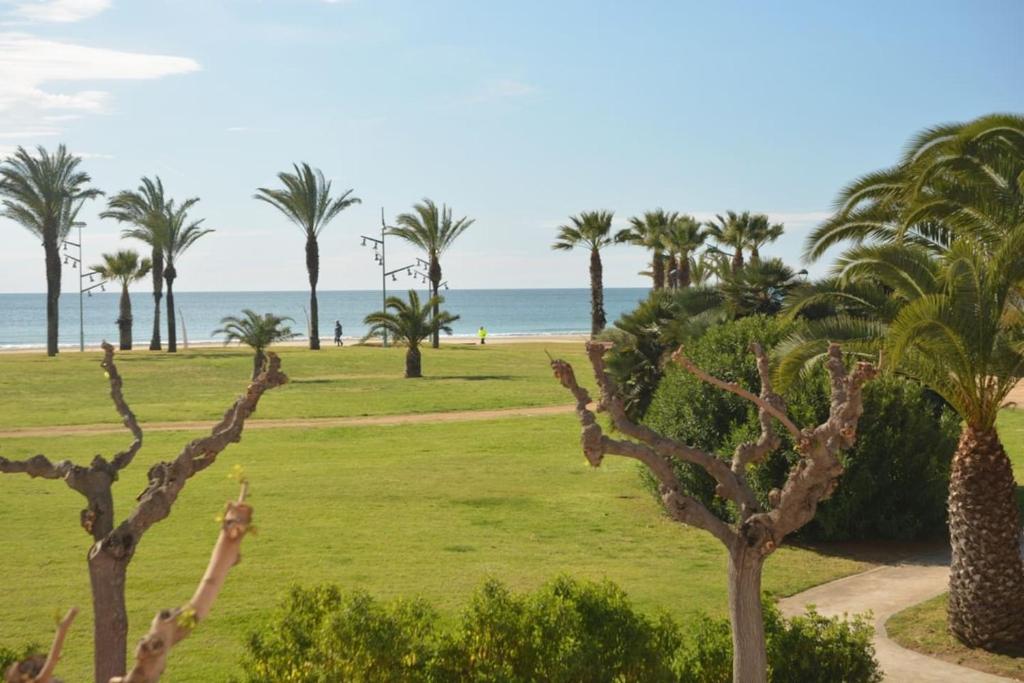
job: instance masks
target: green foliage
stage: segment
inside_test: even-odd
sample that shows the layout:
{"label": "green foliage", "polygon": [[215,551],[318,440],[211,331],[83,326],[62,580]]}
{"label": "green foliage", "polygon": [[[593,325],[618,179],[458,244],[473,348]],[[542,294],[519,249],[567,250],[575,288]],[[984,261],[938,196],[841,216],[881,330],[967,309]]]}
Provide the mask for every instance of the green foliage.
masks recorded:
{"label": "green foliage", "polygon": [[19,648],[11,648],[6,646],[0,645],[0,676],[3,676],[10,665],[24,660],[33,655],[39,654],[44,651],[41,645],[35,643],[31,643]]}
{"label": "green foliage", "polygon": [[260,315],[250,309],[243,309],[241,316],[227,316],[221,319],[222,327],[210,333],[215,336],[224,335],[226,345],[234,341],[245,344],[258,351],[262,351],[275,343],[292,339],[297,335],[284,323],[293,321],[290,317],[278,316],[271,313]]}
{"label": "green foliage", "polygon": [[456,315],[452,315],[448,311],[440,310],[434,316],[431,309],[444,303],[444,297],[434,295],[422,303],[416,290],[408,290],[408,302],[396,296],[388,297],[385,303],[385,310],[371,313],[365,317],[364,323],[370,327],[363,340],[385,333],[389,334],[396,344],[403,344],[414,349],[424,340],[438,332],[452,334],[451,324],[460,318]]}
{"label": "green foliage", "polygon": [[[869,383],[864,389],[864,410],[855,447],[839,455],[846,468],[835,494],[820,505],[816,518],[801,530],[802,537],[823,540],[867,539],[914,539],[941,535],[945,522],[945,502],[950,458],[956,446],[957,420],[934,396],[913,382],[890,376]],[[682,369],[672,367],[661,382],[645,418],[648,425],[666,435],[729,459],[737,444],[756,438],[759,431],[756,409],[751,403],[704,383]],[[752,317],[714,327],[687,349],[692,360],[712,374],[756,392],[760,389],[754,360],[748,349],[751,341],[759,341],[769,348],[797,328],[799,324],[771,318]],[[824,369],[819,366],[784,392],[790,414],[799,426],[820,424],[829,414],[829,389]],[[752,466],[747,478],[763,503],[772,488],[781,487],[789,470],[797,458],[789,435],[779,428],[783,446],[762,464]],[[714,495],[714,481],[700,468],[680,464],[679,471],[687,488],[719,514],[731,519],[732,511],[724,501]]]}

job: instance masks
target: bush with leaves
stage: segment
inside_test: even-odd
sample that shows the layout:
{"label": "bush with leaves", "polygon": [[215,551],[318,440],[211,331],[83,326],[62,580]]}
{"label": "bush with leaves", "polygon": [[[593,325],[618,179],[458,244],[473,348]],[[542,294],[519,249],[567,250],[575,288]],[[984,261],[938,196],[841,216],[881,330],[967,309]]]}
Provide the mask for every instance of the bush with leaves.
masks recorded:
{"label": "bush with leaves", "polygon": [[[957,443],[957,417],[921,385],[892,375],[877,379],[864,388],[864,409],[855,446],[840,456],[846,470],[834,494],[820,506],[817,516],[799,533],[803,538],[821,540],[879,539],[908,540],[935,537],[944,533],[949,464]],[[756,412],[743,399],[711,388],[684,371],[671,367],[660,383],[644,420],[663,434],[724,455],[731,453],[737,444],[755,437],[759,430]],[[714,375],[756,391],[759,385],[755,365],[746,348],[756,339],[768,346],[778,343],[800,323],[756,316],[715,326],[686,349],[693,361]],[[799,423],[815,423],[829,413],[827,375],[821,367],[788,387],[784,394],[791,415]],[[797,456],[788,435],[782,435],[784,447],[750,471],[748,478],[764,502],[770,489],[780,487]],[[691,493],[720,513],[728,513],[726,503],[714,495],[714,482],[701,470],[681,464],[678,469]]]}

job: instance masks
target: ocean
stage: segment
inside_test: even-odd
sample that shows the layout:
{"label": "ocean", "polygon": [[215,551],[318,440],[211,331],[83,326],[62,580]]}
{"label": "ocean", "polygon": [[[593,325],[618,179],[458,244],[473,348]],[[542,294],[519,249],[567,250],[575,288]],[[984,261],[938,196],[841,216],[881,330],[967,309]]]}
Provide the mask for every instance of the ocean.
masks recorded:
{"label": "ocean", "polygon": [[[453,326],[455,336],[475,336],[479,326],[484,325],[491,335],[502,336],[586,333],[590,330],[590,289],[446,290],[444,308],[461,317]],[[210,342],[223,316],[239,314],[243,308],[292,317],[292,331],[305,334],[309,294],[302,291],[261,292],[175,292],[175,304],[179,311],[178,334],[179,345],[187,335],[188,342]],[[45,294],[0,294],[0,348],[45,348],[46,333]],[[341,320],[346,339],[362,337],[367,329],[362,322],[365,315],[382,308],[380,291],[322,291],[318,293],[321,340],[332,339],[335,320]],[[84,336],[86,345],[96,345],[105,339],[116,344],[119,292],[105,291],[84,299]],[[79,298],[77,293],[63,293],[60,299],[60,347],[77,348],[79,343]],[[132,291],[133,337],[136,344],[148,344],[152,326],[153,301],[150,292]],[[610,288],[605,290],[605,307],[609,324],[647,295],[648,290],[643,288]],[[162,300],[162,339],[166,343],[166,303]],[[402,295],[404,290],[389,293]]]}

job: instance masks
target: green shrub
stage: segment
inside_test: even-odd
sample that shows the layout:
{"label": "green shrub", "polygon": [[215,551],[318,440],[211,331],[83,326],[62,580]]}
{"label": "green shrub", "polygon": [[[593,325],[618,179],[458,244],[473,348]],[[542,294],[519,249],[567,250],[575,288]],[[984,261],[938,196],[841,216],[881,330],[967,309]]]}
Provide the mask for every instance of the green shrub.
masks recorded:
{"label": "green shrub", "polygon": [[23,647],[15,649],[0,645],[0,681],[4,678],[8,668],[13,664],[29,658],[30,656],[43,654],[45,656],[43,648],[39,644],[32,643]]}
{"label": "green shrub", "polygon": [[[864,391],[864,413],[860,421],[856,446],[840,455],[846,469],[833,496],[820,505],[815,519],[799,532],[802,538],[820,540],[883,539],[911,540],[944,534],[949,463],[956,446],[958,419],[919,384],[890,375],[867,384]],[[736,445],[757,436],[759,429],[755,407],[745,400],[701,382],[681,368],[669,367],[648,410],[645,423],[664,434],[729,459]],[[757,392],[760,388],[754,361],[748,349],[751,341],[760,341],[767,349],[778,343],[796,324],[779,319],[752,317],[714,327],[686,350],[693,360],[712,374]],[[829,391],[825,368],[820,368],[786,390],[785,397],[791,415],[798,425],[815,425],[828,417]],[[764,504],[770,489],[780,487],[797,457],[788,434],[779,427],[783,446],[763,463],[752,467],[747,478]],[[714,495],[714,481],[699,468],[683,465],[678,470],[686,488],[720,515],[731,516],[730,506]]]}

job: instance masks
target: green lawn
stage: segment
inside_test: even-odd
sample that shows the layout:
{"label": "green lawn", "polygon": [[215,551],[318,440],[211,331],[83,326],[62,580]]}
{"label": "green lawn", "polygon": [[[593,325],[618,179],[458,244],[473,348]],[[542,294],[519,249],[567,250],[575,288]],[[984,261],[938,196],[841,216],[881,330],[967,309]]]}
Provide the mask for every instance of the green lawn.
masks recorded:
{"label": "green lawn", "polygon": [[[600,470],[587,467],[578,447],[578,428],[571,415],[486,422],[306,430],[284,429],[253,431],[189,483],[171,516],[146,535],[129,572],[130,643],[139,637],[155,610],[186,600],[203,570],[218,529],[213,519],[236,486],[226,476],[233,464],[242,463],[251,478],[258,536],[246,540],[243,562],[234,570],[211,618],[174,653],[168,681],[223,681],[235,668],[245,635],[263,611],[274,605],[290,583],[334,582],[382,596],[422,595],[449,615],[456,611],[486,576],[495,576],[518,588],[532,588],[559,573],[615,580],[645,611],[667,610],[683,619],[700,608],[722,613],[726,606],[725,553],[710,535],[669,522],[639,483],[633,464],[613,457]],[[3,567],[5,598],[0,603],[1,640],[10,644],[51,638],[54,610],[90,604],[84,556],[88,539],[77,524],[81,500],[61,483],[0,475],[0,528],[6,530]],[[856,562],[784,547],[767,563],[766,589],[785,594],[864,568]],[[125,438],[105,436],[5,439],[2,452],[9,457],[42,453],[81,460],[120,447]],[[122,515],[143,485],[148,462],[173,455],[190,434],[163,432],[149,437],[137,463],[115,487]],[[87,680],[90,654],[88,608],[74,629],[60,672],[66,680]]]}
{"label": "green lawn", "polygon": [[[486,346],[443,344],[440,350],[424,349],[424,379],[404,380],[404,349],[371,347],[329,347],[315,353],[297,347],[281,347],[282,366],[293,382],[267,396],[260,408],[260,418],[302,418],[393,414],[553,405],[572,401],[552,377],[545,350],[576,363],[585,360],[582,345],[559,343]],[[251,368],[251,354],[240,348],[212,348],[172,354],[138,351],[119,353],[116,359],[125,381],[125,396],[142,422],[217,419],[247,384]],[[107,397],[107,387],[99,366],[100,352],[64,353],[53,359],[41,354],[0,354],[0,428],[120,422]]]}

